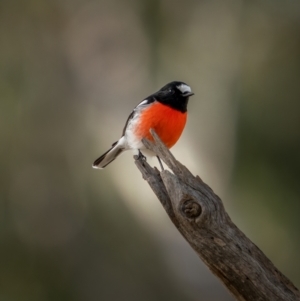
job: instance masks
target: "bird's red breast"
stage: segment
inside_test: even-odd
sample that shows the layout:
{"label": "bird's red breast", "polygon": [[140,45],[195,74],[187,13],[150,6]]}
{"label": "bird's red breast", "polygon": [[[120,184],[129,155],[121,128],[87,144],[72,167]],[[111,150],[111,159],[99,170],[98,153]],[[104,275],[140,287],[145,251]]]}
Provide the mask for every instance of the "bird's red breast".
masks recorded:
{"label": "bird's red breast", "polygon": [[168,148],[171,148],[177,141],[181,135],[186,123],[187,117],[187,112],[181,112],[159,102],[154,102],[149,108],[144,110],[141,114],[139,123],[135,130],[135,136],[142,138],[146,138],[153,141],[153,137],[149,131],[152,127],[160,138]]}

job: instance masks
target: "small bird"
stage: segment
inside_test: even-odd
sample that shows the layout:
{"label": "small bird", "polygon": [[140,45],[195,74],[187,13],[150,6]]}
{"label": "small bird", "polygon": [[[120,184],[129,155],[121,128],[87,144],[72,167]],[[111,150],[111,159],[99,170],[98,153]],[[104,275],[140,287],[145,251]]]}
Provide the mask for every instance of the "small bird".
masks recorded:
{"label": "small bird", "polygon": [[[153,156],[153,152],[147,150],[142,142],[143,138],[154,141],[149,129],[154,129],[157,134],[167,147],[170,148],[177,142],[182,133],[186,123],[187,117],[187,108],[189,97],[193,95],[190,86],[181,81],[173,81],[164,86],[157,92],[149,96],[137,105],[128,117],[120,139],[111,145],[113,146],[93,163],[93,168],[102,169],[118,157],[122,153],[127,150],[131,149],[140,157],[144,157],[141,150],[148,155]],[[163,167],[159,157],[157,157],[163,171]]]}

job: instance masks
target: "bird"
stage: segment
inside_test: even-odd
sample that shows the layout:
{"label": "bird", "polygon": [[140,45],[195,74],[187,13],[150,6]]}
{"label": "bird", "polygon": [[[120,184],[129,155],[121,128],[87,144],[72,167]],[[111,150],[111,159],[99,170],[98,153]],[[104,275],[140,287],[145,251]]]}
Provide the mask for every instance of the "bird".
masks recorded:
{"label": "bird", "polygon": [[[123,151],[131,150],[141,158],[145,159],[144,153],[149,156],[154,156],[154,153],[146,149],[142,141],[143,137],[153,142],[153,138],[150,132],[151,127],[155,131],[165,145],[170,149],[179,139],[185,127],[187,119],[187,107],[190,96],[194,95],[190,86],[183,82],[179,81],[172,81],[161,88],[161,89],[147,97],[136,106],[129,116],[126,122],[120,139],[112,144],[111,148],[93,162],[92,167],[96,169],[102,169],[115,160]],[[163,171],[163,166],[158,155],[157,157],[160,165]]]}

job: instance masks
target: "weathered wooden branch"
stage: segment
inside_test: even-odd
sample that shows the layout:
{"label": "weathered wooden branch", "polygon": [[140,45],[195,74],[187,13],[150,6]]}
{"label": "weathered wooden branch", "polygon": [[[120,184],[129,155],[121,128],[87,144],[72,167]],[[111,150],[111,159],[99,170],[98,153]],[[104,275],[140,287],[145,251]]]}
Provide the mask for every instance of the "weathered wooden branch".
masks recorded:
{"label": "weathered wooden branch", "polygon": [[148,140],[143,141],[146,147],[158,155],[172,171],[165,170],[161,172],[151,167],[145,160],[136,158],[135,163],[163,206],[173,223],[208,267],[225,285],[237,300],[262,301],[291,301],[300,300],[300,293],[290,280],[281,273],[257,246],[248,239],[245,235],[231,220],[225,210],[222,202],[209,186],[202,181],[199,176],[194,177],[188,169],[175,159],[153,130],[150,130],[155,142],[154,144]]}

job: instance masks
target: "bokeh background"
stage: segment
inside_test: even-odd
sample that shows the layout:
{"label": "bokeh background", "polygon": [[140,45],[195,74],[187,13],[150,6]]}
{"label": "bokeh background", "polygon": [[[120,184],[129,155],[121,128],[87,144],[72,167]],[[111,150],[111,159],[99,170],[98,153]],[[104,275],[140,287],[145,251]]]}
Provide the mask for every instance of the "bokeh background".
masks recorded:
{"label": "bokeh background", "polygon": [[258,0],[254,1],[238,0],[195,1],[163,0],[72,0],[1,0],[0,5],[0,177],[0,301],[97,300],[181,300],[228,301],[233,299],[224,287],[207,269],[179,234],[133,163],[132,154],[128,152],[102,171],[92,170],[91,163],[119,138],[127,116],[138,102],[172,80],[182,80],[189,84],[195,93],[189,103],[189,120],[182,138],[172,150],[178,160],[209,184],[222,199],[231,218],[296,286],[300,287],[300,218],[300,2],[295,0]]}

